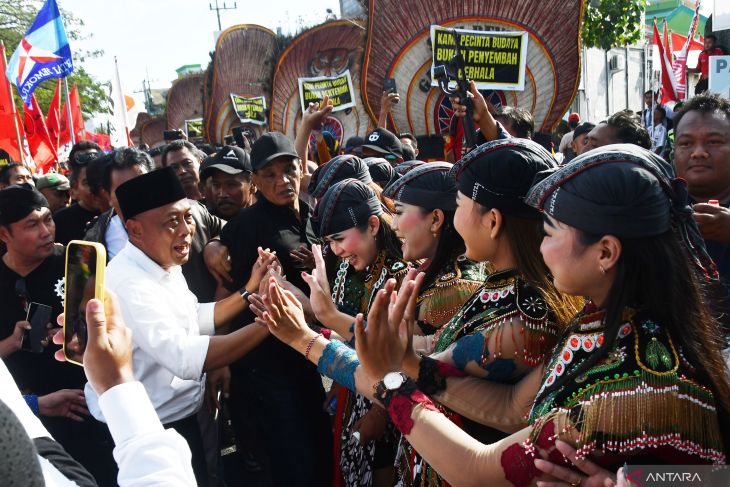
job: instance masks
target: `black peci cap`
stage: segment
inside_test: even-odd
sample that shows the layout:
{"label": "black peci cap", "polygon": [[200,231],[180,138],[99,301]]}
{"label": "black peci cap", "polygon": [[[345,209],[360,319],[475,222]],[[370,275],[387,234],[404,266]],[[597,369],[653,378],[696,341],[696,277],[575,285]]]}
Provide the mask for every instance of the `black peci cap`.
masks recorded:
{"label": "black peci cap", "polygon": [[124,219],[130,219],[142,213],[186,198],[186,194],[174,169],[169,166],[133,178],[122,184],[116,190],[116,196]]}
{"label": "black peci cap", "polygon": [[16,185],[12,185],[0,190],[0,224],[6,225],[14,223],[21,220],[27,216],[33,211],[49,205],[45,197],[36,189],[27,183]]}

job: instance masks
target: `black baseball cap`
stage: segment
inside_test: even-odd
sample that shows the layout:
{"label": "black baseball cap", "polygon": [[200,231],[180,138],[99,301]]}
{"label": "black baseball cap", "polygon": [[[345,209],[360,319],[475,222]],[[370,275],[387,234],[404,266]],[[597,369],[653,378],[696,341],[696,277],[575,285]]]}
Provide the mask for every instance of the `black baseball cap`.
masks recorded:
{"label": "black baseball cap", "polygon": [[345,145],[344,150],[347,155],[351,153],[356,149],[360,148],[365,142],[364,138],[357,136],[353,136],[348,138]]}
{"label": "black baseball cap", "polygon": [[206,179],[212,175],[213,170],[219,170],[230,175],[235,175],[244,172],[253,172],[250,158],[247,152],[239,147],[231,146],[226,145],[219,149],[212,155],[206,158],[201,165],[200,170],[200,176],[201,180]]}
{"label": "black baseball cap", "polygon": [[383,128],[376,128],[366,136],[363,146],[361,147],[370,149],[384,155],[392,155],[402,159],[403,156],[403,151],[402,144],[395,134]]}
{"label": "black baseball cap", "polygon": [[250,158],[253,171],[259,170],[273,160],[279,157],[286,156],[294,158],[299,158],[293,141],[282,133],[278,132],[268,132],[257,139],[252,146]]}

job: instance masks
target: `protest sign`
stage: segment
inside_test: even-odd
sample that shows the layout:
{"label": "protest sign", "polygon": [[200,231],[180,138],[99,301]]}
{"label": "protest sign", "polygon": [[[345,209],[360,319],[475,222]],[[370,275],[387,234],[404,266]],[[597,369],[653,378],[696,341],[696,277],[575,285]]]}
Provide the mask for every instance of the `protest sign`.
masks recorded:
{"label": "protest sign", "polygon": [[231,94],[231,100],[241,123],[248,123],[261,125],[265,124],[266,116],[266,102],[263,96],[259,97],[249,98],[234,94]]}
{"label": "protest sign", "polygon": [[709,69],[708,91],[719,94],[724,97],[730,98],[730,55],[723,56],[711,56],[709,59],[710,62]]}
{"label": "protest sign", "polygon": [[[528,37],[527,31],[480,31],[455,29],[459,36],[459,46],[464,59],[466,77],[475,82],[478,89],[482,90],[493,89],[519,91],[524,90]],[[432,86],[439,86],[433,72],[433,66],[447,64],[456,53],[454,30],[432,24],[431,29],[432,61]]]}
{"label": "protest sign", "polygon": [[185,119],[184,130],[188,138],[188,139],[195,138],[203,136],[203,119],[201,118],[194,119],[186,120]]}
{"label": "protest sign", "polygon": [[310,103],[314,103],[321,102],[324,96],[328,96],[334,107],[332,111],[340,111],[355,106],[354,93],[350,71],[348,70],[338,76],[330,77],[302,78],[298,78],[300,98],[303,113]]}

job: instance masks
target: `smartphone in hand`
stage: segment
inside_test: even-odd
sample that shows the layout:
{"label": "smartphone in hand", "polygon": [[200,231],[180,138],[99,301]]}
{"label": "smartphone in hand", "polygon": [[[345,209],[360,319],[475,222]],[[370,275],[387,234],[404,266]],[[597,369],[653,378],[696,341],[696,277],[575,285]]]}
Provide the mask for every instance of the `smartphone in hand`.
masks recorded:
{"label": "smartphone in hand", "polygon": [[26,319],[31,325],[30,329],[24,331],[21,346],[21,350],[36,353],[43,353],[45,346],[43,340],[47,338],[48,330],[48,325],[52,319],[52,308],[46,305],[34,302],[29,303]]}
{"label": "smartphone in hand", "polygon": [[104,301],[104,274],[106,262],[106,252],[104,246],[99,243],[73,240],[67,245],[66,254],[65,288],[63,346],[64,354],[67,360],[81,366],[88,338],[86,319],[86,304],[94,298]]}
{"label": "smartphone in hand", "polygon": [[397,81],[393,78],[389,78],[384,80],[384,91],[387,93],[397,93],[396,82]]}

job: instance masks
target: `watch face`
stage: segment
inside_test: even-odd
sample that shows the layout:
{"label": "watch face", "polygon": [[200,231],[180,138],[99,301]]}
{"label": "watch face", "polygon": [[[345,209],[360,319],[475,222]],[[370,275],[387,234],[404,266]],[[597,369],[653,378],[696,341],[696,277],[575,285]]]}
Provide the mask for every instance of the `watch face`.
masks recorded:
{"label": "watch face", "polygon": [[394,390],[399,388],[403,383],[404,379],[401,373],[395,372],[387,373],[383,379],[383,383],[388,390]]}

